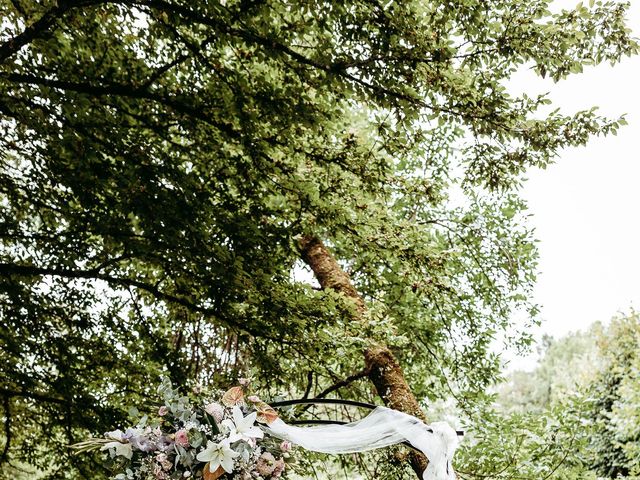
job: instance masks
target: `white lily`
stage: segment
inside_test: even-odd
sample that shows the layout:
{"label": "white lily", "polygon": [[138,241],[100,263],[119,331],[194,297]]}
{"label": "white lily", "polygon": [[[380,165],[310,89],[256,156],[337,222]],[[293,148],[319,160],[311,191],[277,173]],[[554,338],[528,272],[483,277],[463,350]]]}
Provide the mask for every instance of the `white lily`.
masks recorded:
{"label": "white lily", "polygon": [[197,460],[209,463],[209,469],[211,473],[215,472],[220,466],[228,473],[232,473],[234,464],[234,459],[240,455],[240,454],[231,449],[229,440],[227,438],[219,443],[217,443],[210,441],[207,442],[207,447],[196,456]]}
{"label": "white lily", "polygon": [[116,431],[109,432],[105,434],[105,437],[114,441],[104,444],[101,450],[106,450],[111,448],[115,448],[115,454],[119,456],[123,456],[128,459],[132,459],[132,445],[124,437],[124,433],[120,430],[114,430]]}
{"label": "white lily", "polygon": [[222,424],[229,429],[230,433],[228,438],[231,443],[240,440],[250,443],[254,439],[263,438],[264,432],[258,427],[253,425],[257,417],[257,412],[253,412],[245,417],[239,407],[235,406],[232,411],[233,421],[228,419],[223,421]]}

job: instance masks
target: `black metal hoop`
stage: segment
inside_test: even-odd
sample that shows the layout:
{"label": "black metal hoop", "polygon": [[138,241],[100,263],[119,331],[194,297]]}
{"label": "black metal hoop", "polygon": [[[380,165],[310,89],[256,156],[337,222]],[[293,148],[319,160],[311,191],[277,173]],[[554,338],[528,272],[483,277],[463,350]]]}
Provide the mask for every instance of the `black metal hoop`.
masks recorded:
{"label": "black metal hoop", "polygon": [[[361,408],[365,408],[371,410],[375,409],[377,406],[373,404],[362,402],[348,400],[315,398],[310,399],[299,399],[271,402],[270,405],[275,408],[282,408],[295,405],[305,405],[326,404],[348,406],[353,406]],[[346,424],[347,422],[328,420],[294,420],[289,423],[300,425],[313,425],[336,424]],[[459,430],[455,432],[459,436],[464,436],[464,431]],[[431,433],[433,429],[427,428]]]}

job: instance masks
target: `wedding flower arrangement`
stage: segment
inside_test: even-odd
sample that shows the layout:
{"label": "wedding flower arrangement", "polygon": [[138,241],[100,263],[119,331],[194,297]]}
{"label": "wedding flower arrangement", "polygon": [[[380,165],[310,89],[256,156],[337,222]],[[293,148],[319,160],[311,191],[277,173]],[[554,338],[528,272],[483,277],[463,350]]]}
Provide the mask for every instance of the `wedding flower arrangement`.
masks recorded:
{"label": "wedding flower arrangement", "polygon": [[165,401],[154,416],[143,415],[134,427],[109,432],[102,438],[93,438],[73,446],[80,452],[99,450],[105,451],[105,465],[113,471],[115,480],[175,480],[180,479],[227,480],[270,480],[284,478],[291,443],[269,436],[260,425],[268,425],[279,417],[274,409],[254,395],[247,395],[248,381],[242,380],[241,385],[231,388],[216,401],[212,399],[196,404],[187,397],[180,396],[165,377],[157,391]]}

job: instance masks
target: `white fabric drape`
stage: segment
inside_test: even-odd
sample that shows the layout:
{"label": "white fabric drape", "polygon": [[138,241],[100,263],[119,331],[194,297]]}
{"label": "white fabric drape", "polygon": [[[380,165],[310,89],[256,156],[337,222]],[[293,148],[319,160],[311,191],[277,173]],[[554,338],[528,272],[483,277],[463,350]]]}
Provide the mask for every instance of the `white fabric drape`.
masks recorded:
{"label": "white fabric drape", "polygon": [[405,413],[383,407],[377,407],[369,415],[358,421],[341,425],[327,425],[303,427],[289,425],[280,419],[275,420],[266,429],[270,434],[278,438],[290,441],[294,444],[311,451],[333,454],[362,452],[380,448],[407,441],[427,456],[429,464],[423,475],[423,480],[455,480],[456,476],[452,466],[452,459],[458,444],[457,433],[445,422],[437,422],[427,425],[418,419]]}

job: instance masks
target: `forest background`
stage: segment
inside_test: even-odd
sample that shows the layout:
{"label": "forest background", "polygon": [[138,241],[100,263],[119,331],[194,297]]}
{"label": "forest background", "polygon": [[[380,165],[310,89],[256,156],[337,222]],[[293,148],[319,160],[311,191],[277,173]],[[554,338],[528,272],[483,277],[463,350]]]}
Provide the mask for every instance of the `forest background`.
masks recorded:
{"label": "forest background", "polygon": [[[565,112],[540,92],[510,92],[510,82],[523,71],[561,83],[602,62],[615,63],[639,50],[626,23],[628,4],[592,1],[564,11],[546,1],[320,2],[189,2],[157,0],[3,1],[0,52],[1,249],[0,254],[0,390],[2,417],[0,472],[7,478],[102,478],[109,475],[93,457],[71,455],[69,444],[126,423],[130,406],[143,407],[163,373],[187,393],[192,387],[224,388],[241,376],[249,376],[265,398],[331,396],[382,403],[427,419],[446,418],[469,432],[455,462],[462,478],[631,478],[640,475],[640,326],[635,311],[560,340],[540,340],[541,361],[532,373],[504,372],[503,352],[530,352],[540,318],[533,291],[539,267],[537,240],[522,193],[528,171],[552,165],[561,151],[616,132],[628,122],[616,112],[600,115],[586,94],[584,110]],[[366,455],[333,458],[302,454],[294,473],[304,478],[414,478],[425,459],[398,448]],[[318,414],[348,416],[355,412],[324,411]]]}

